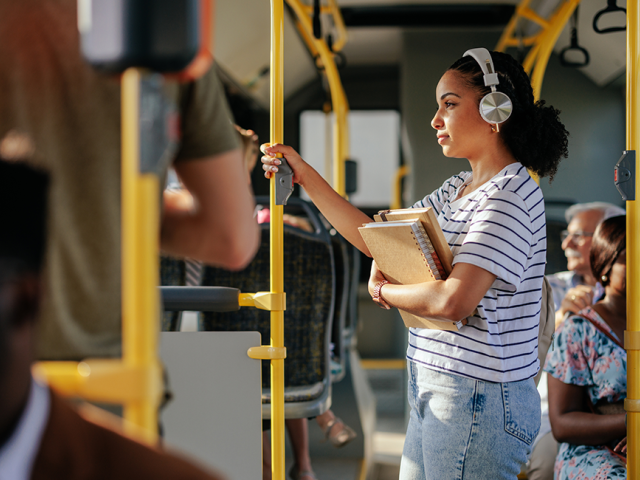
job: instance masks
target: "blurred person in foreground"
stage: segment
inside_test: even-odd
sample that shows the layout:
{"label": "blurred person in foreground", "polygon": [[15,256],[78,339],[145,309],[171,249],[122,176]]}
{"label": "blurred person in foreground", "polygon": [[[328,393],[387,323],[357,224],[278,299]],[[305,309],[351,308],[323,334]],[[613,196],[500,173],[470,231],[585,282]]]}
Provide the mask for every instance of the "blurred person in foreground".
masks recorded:
{"label": "blurred person in foreground", "polygon": [[[82,58],[77,18],[77,0],[0,0],[0,139],[13,130],[30,137],[36,148],[32,161],[50,172],[52,180],[49,191],[48,236],[43,303],[40,316],[37,357],[48,360],[80,360],[87,357],[121,357],[121,92],[119,78],[98,73]],[[213,65],[201,78],[185,84],[166,82],[165,92],[176,108],[179,136],[173,164],[182,182],[195,199],[192,205],[178,204],[165,197],[161,210],[160,248],[166,254],[197,259],[206,263],[232,269],[242,269],[253,258],[259,243],[259,230],[253,218],[253,197],[246,183],[239,143],[230,121],[230,112],[216,70]]]}
{"label": "blurred person in foreground", "polygon": [[40,381],[32,376],[31,369],[35,356],[37,318],[41,304],[43,288],[43,264],[46,242],[47,197],[49,184],[48,175],[17,161],[10,162],[0,158],[0,203],[11,208],[0,209],[0,222],[3,226],[0,241],[0,480],[98,480],[158,479],[215,480],[220,478],[204,471],[181,458],[139,442],[120,433],[118,420],[93,407],[83,406],[80,411],[73,408]]}

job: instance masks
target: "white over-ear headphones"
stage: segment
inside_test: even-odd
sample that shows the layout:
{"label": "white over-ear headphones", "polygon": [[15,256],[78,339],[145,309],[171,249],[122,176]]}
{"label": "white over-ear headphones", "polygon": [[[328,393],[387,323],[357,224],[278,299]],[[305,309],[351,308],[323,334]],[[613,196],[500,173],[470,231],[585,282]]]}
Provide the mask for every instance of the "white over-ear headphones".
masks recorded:
{"label": "white over-ear headphones", "polygon": [[498,132],[499,130],[499,124],[505,122],[511,115],[513,108],[510,98],[504,93],[497,91],[496,87],[499,83],[499,79],[494,67],[491,56],[488,50],[484,48],[475,48],[465,52],[463,56],[470,56],[474,58],[481,68],[484,75],[484,84],[491,88],[491,92],[486,95],[480,100],[479,109],[480,114],[485,121],[491,124],[495,124]]}

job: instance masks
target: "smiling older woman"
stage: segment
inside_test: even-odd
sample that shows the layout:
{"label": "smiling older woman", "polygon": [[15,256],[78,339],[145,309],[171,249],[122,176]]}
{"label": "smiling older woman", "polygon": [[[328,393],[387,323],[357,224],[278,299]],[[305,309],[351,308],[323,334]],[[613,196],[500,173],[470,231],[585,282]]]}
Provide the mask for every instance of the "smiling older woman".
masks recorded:
{"label": "smiling older woman", "polygon": [[[468,324],[456,332],[410,328],[408,353],[410,418],[400,471],[400,479],[515,479],[527,457],[540,425],[540,402],[533,378],[540,368],[537,356],[538,328],[546,250],[545,208],[541,190],[526,169],[542,176],[555,174],[560,159],[567,154],[567,132],[558,118],[558,111],[534,100],[529,80],[521,66],[509,55],[473,48],[451,66],[442,77],[436,89],[437,110],[431,124],[446,157],[467,158],[472,169],[447,179],[441,187],[413,206],[432,206],[454,255],[453,270],[446,280],[407,285],[390,284],[374,262],[368,287],[374,301],[384,308],[396,307],[419,316],[457,321],[468,317]],[[294,181],[300,184],[334,227],[365,254],[371,255],[357,229],[372,220],[341,197],[290,147],[283,145],[264,146],[263,168],[268,178],[276,171],[280,162],[275,155],[280,152],[294,171]]]}

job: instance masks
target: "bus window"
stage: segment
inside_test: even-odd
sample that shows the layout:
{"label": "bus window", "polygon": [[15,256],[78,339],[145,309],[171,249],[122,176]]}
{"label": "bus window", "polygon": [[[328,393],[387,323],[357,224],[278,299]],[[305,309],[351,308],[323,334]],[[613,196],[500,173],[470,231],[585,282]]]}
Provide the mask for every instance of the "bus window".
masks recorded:
{"label": "bus window", "polygon": [[[358,190],[349,196],[350,202],[361,208],[369,208],[388,207],[391,198],[393,178],[400,165],[400,112],[393,110],[361,110],[349,112],[349,158],[358,161],[358,176],[357,180]],[[325,168],[326,157],[331,167],[333,114],[328,120],[322,111],[303,111],[300,118],[300,141],[302,157],[328,180],[332,178],[332,168]],[[309,199],[302,189],[301,194],[302,198]]]}

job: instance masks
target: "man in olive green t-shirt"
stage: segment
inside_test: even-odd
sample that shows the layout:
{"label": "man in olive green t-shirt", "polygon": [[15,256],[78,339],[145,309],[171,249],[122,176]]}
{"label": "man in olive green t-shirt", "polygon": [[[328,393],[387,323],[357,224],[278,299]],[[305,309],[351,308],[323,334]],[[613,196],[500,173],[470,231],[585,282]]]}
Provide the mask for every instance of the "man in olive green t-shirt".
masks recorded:
{"label": "man in olive green t-shirt", "polygon": [[[35,162],[49,170],[52,180],[50,192],[49,237],[45,275],[47,284],[39,338],[39,358],[56,360],[121,355],[120,258],[120,89],[118,80],[98,74],[80,58],[76,16],[76,0],[0,0],[0,139],[12,130],[29,135],[36,146]],[[174,166],[185,186],[195,198],[196,210],[165,208],[162,217],[161,249],[169,254],[188,257],[232,269],[241,268],[251,260],[259,242],[259,230],[253,218],[253,201],[243,168],[241,155],[221,86],[212,68],[204,77],[190,84],[172,87],[180,113],[181,139]]]}

